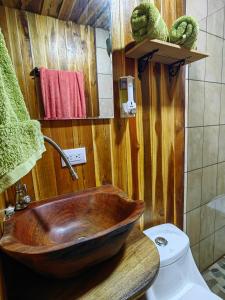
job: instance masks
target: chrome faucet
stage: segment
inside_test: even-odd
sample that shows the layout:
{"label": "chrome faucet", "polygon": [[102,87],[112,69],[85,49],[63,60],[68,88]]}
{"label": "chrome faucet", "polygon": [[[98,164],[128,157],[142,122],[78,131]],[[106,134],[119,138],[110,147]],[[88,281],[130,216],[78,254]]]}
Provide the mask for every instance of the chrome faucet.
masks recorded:
{"label": "chrome faucet", "polygon": [[74,169],[73,170],[72,166],[69,161],[65,154],[58,144],[55,142],[50,138],[46,136],[44,136],[44,140],[53,146],[57,151],[60,155],[64,161],[67,167],[68,168],[72,178],[72,180],[78,179],[78,176]]}
{"label": "chrome faucet", "polygon": [[31,201],[31,197],[28,195],[27,190],[26,184],[22,184],[21,181],[19,181],[15,184],[16,194],[16,200],[15,211],[18,211],[23,209],[27,207]]}
{"label": "chrome faucet", "polygon": [[[16,202],[15,207],[9,206],[5,211],[5,213],[6,217],[10,217],[14,212],[14,211],[18,211],[26,208],[29,204],[31,202],[31,198],[28,194],[26,185],[21,183],[21,181],[19,181],[15,184],[16,192]],[[76,172],[72,167],[68,159],[59,145],[50,138],[46,136],[44,136],[44,141],[45,141],[52,145],[57,151],[60,155],[64,161],[69,171],[72,178],[72,180],[78,179],[78,176]]]}

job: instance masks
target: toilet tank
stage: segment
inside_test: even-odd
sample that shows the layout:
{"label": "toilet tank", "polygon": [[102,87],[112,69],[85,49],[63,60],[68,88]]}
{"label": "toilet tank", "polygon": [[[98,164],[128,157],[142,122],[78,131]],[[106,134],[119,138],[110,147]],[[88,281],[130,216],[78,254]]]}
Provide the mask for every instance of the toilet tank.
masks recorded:
{"label": "toilet tank", "polygon": [[190,289],[195,284],[202,286],[208,290],[208,288],[205,282],[195,264],[190,248],[189,239],[187,235],[175,226],[172,224],[161,224],[163,225],[156,226],[146,230],[144,232],[155,244],[159,252],[160,258],[160,268],[158,276],[152,286],[148,291],[147,294],[151,300],[158,300],[179,299],[179,295],[182,295]]}

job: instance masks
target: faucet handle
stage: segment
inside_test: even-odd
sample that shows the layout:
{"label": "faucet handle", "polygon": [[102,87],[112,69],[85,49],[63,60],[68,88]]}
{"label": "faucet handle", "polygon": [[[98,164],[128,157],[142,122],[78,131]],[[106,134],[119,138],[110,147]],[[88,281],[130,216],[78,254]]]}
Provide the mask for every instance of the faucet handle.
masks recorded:
{"label": "faucet handle", "polygon": [[30,202],[31,202],[31,198],[27,193],[27,188],[26,184],[21,184],[23,183],[19,182],[16,185],[16,200],[15,211],[21,210],[27,207]]}

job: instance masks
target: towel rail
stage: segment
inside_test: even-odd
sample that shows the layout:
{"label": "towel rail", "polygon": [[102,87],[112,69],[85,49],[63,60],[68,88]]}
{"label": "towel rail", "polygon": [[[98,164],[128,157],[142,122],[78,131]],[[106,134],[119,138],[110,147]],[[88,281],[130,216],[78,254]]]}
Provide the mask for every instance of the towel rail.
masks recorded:
{"label": "towel rail", "polygon": [[40,71],[38,67],[36,67],[30,72],[30,76],[35,77],[33,78],[38,77],[40,76]]}

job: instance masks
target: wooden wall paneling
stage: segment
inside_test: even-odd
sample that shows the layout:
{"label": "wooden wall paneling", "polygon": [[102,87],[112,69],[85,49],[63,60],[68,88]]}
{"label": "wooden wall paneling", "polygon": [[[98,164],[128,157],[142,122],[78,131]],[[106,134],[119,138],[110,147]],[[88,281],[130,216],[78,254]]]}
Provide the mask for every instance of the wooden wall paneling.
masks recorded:
{"label": "wooden wall paneling", "polygon": [[29,74],[33,67],[32,54],[31,45],[27,15],[27,13],[25,12],[16,11],[16,15],[18,30],[18,36],[20,43],[21,54],[24,74],[23,73],[25,85],[25,96],[24,98],[31,117],[32,118],[38,118],[39,115],[37,111],[37,98],[35,88],[35,83],[31,76]]}
{"label": "wooden wall paneling", "polygon": [[92,127],[92,129],[94,152],[95,175],[96,181],[96,186],[99,186],[105,184],[114,182],[113,181],[113,170],[114,168],[112,158],[112,149],[111,126],[111,121],[109,120],[96,120]]}
{"label": "wooden wall paneling", "polygon": [[[130,149],[132,165],[132,181],[131,179],[133,189],[132,196],[133,199],[140,199],[140,191],[141,187],[140,186],[142,185],[141,180],[138,179],[144,177],[138,177],[141,175],[139,171],[140,162],[139,160],[140,154],[139,152],[141,148],[140,146],[139,139],[140,137],[138,133],[137,121],[138,115],[140,112],[140,104],[139,100],[141,100],[141,99],[137,97],[138,93],[138,89],[141,87],[138,84],[138,80],[136,80],[135,83],[136,87],[135,88],[136,93],[135,94],[137,109],[137,111],[136,118],[130,118],[129,121],[130,143]],[[126,58],[126,74],[133,75],[136,79],[136,64],[135,60]],[[143,196],[142,194],[142,199],[144,199]]]}
{"label": "wooden wall paneling", "polygon": [[82,37],[82,40],[87,40],[87,46],[86,50],[87,56],[86,65],[88,65],[88,73],[89,73],[87,85],[89,86],[90,95],[89,96],[89,100],[87,101],[89,106],[89,112],[88,116],[98,116],[99,114],[99,103],[98,99],[97,82],[97,65],[96,58],[95,37],[95,29],[89,26],[87,27],[82,27],[85,29],[85,33]]}
{"label": "wooden wall paneling", "polygon": [[[164,89],[164,91],[168,91],[167,99],[170,99],[170,102],[173,103],[173,121],[171,117],[171,121],[174,129],[173,134],[171,141],[173,141],[173,146],[170,153],[170,157],[168,157],[168,163],[173,171],[173,176],[170,174],[168,174],[168,190],[173,183],[174,186],[172,191],[168,192],[168,198],[172,192],[173,196],[173,207],[167,207],[165,211],[166,215],[166,219],[171,220],[182,228],[183,224],[183,206],[184,184],[183,172],[184,160],[184,110],[185,106],[184,91],[184,81],[185,71],[182,67],[178,76],[174,78],[171,84],[170,88]],[[164,12],[163,16],[167,23],[168,27],[171,27],[174,21],[179,17],[185,13],[185,1],[183,0],[179,1],[175,0],[171,3],[167,2],[164,5]],[[163,67],[166,69],[164,73],[164,81],[163,85],[168,87],[168,71],[166,67]],[[166,13],[169,10],[171,14]],[[171,201],[167,203],[172,203]]]}
{"label": "wooden wall paneling", "polygon": [[[113,56],[115,52],[121,49],[122,49],[121,38],[121,31],[120,12],[120,0],[114,0],[116,1],[112,1],[111,6],[112,24],[111,32],[112,34],[112,44]],[[117,26],[113,26],[113,24],[117,24]],[[116,70],[113,69],[113,74]],[[114,104],[115,106],[115,101]]]}
{"label": "wooden wall paneling", "polygon": [[[23,95],[26,95],[26,86],[24,78],[24,73],[22,56],[20,42],[18,31],[17,17],[16,15],[17,11],[16,10],[8,9],[7,12],[9,34],[9,36],[11,48],[11,53],[13,65],[14,65],[19,84]],[[29,108],[29,104],[27,104],[28,109]]]}
{"label": "wooden wall paneling", "polygon": [[95,176],[95,171],[94,152],[93,154],[94,149],[93,145],[92,126],[92,120],[85,121],[81,120],[77,122],[77,126],[79,130],[79,147],[85,147],[86,149],[87,163],[82,165],[83,183],[84,188],[87,188],[92,187],[96,185]]}
{"label": "wooden wall paneling", "polygon": [[[34,195],[36,195],[36,199],[39,200],[47,198],[52,197],[58,194],[58,189],[56,176],[59,175],[55,173],[55,166],[54,159],[55,151],[52,146],[46,143],[45,146],[46,147],[46,151],[42,156],[42,157],[37,163],[35,167],[35,171],[37,172],[31,173],[36,175],[36,177],[34,177],[36,187],[35,189],[39,193]],[[45,122],[42,126],[42,130],[43,134],[48,136],[51,137],[51,131],[49,122]]]}
{"label": "wooden wall paneling", "polygon": [[124,50],[125,42],[123,38],[123,29],[122,22],[123,14],[121,11],[122,7],[120,1],[117,1],[117,9],[114,5],[112,20],[113,24],[120,24],[120,32],[117,37],[117,44],[114,46],[116,47],[113,51],[113,68],[114,90],[115,112],[115,119],[112,120],[112,129],[113,151],[114,180],[114,184],[118,186],[127,192],[130,197],[132,194],[132,182],[131,178],[132,174],[132,167],[131,160],[130,147],[129,126],[128,119],[124,118],[125,119],[120,118],[120,105],[118,87],[118,81],[120,77],[126,75],[125,68],[125,57]]}
{"label": "wooden wall paneling", "polygon": [[[61,158],[58,152],[54,149],[52,155],[53,153],[54,161],[54,173],[53,173],[56,179],[57,190],[58,194],[64,194],[69,193],[74,189],[78,189],[78,184],[77,182],[72,180],[71,176],[66,167],[62,168],[61,162]],[[51,124],[51,138],[56,141],[60,145],[62,149],[70,149],[74,148],[73,135],[73,130],[71,121],[57,121],[53,123],[55,124]]]}
{"label": "wooden wall paneling", "polygon": [[[55,69],[60,67],[61,69],[66,70],[70,69],[73,70],[82,71],[85,76],[85,90],[87,114],[90,118],[98,115],[98,101],[96,75],[96,60],[94,42],[94,30],[88,26],[77,25],[71,22],[67,23],[57,20],[51,18],[37,15],[36,18],[38,24],[42,24],[44,30],[43,39],[46,47],[45,56],[48,61],[48,67]],[[36,59],[35,66],[47,66],[45,59],[38,60],[37,57],[40,57],[37,49],[33,55]],[[36,107],[35,112],[30,115],[40,118],[39,112],[41,108],[36,106],[40,99],[35,98]],[[31,16],[27,21],[31,23],[30,27],[37,31],[34,27],[35,23]],[[34,44],[35,35],[31,35],[31,43]],[[69,59],[70,65],[67,64]],[[67,59],[63,57],[67,57]]]}
{"label": "wooden wall paneling", "polygon": [[147,226],[152,223],[152,203],[151,199],[153,194],[152,187],[153,168],[152,163],[151,157],[152,155],[150,137],[151,128],[149,110],[150,112],[150,100],[149,93],[151,84],[150,79],[151,73],[150,75],[151,68],[146,68],[142,76],[141,86],[142,90],[142,123],[143,139],[143,143],[142,148],[143,146],[144,157],[143,161],[144,165],[144,175],[143,179],[144,191],[145,209],[144,216],[144,221]]}
{"label": "wooden wall paneling", "polygon": [[59,21],[53,18],[47,18],[47,25],[45,30],[46,34],[45,44],[46,50],[46,55],[47,65],[49,69],[59,68],[59,61],[58,48],[59,28]]}
{"label": "wooden wall paneling", "polygon": [[177,17],[176,15],[177,18],[185,14],[186,10],[186,0],[176,0],[176,13]]}
{"label": "wooden wall paneling", "polygon": [[[144,152],[143,143],[144,136],[143,131],[144,129],[142,125],[143,112],[142,97],[141,86],[141,82],[140,80],[136,80],[136,91],[137,111],[136,118],[137,138],[136,147],[138,151],[137,163],[138,191],[137,198],[143,200],[144,198],[144,183],[143,185],[144,179],[144,166],[145,168],[144,161]],[[138,65],[136,61],[135,68],[135,78],[138,78]]]}
{"label": "wooden wall paneling", "polygon": [[[74,148],[80,147],[80,132],[77,119],[76,121],[75,119],[74,121],[72,121],[73,138],[74,144]],[[83,168],[82,165],[80,165],[76,167],[76,170],[78,174],[79,179],[76,182],[78,189],[76,190],[83,190],[84,188],[83,172]],[[75,192],[75,189],[74,190]]]}
{"label": "wooden wall paneling", "polygon": [[[130,152],[131,167],[132,173],[132,177],[129,181],[132,185],[132,194],[131,196],[135,199],[140,199],[139,191],[140,187],[138,177],[138,162],[140,145],[139,145],[136,119],[133,118],[128,119],[129,125],[129,138],[130,146],[129,144]],[[137,1],[130,2],[132,1],[120,1],[120,8],[121,14],[120,18],[121,22],[121,37],[123,48],[132,41],[133,41],[130,26],[130,16],[135,6],[141,2]],[[135,60],[133,60],[126,58],[125,63],[125,75],[131,75],[136,76],[137,74],[135,73],[136,69],[136,64]],[[136,78],[136,85],[138,81]],[[137,86],[137,88],[139,87],[141,86]],[[136,94],[137,96],[137,91]]]}
{"label": "wooden wall paneling", "polygon": [[11,43],[10,45],[9,35],[9,31],[7,19],[7,8],[5,8],[2,6],[0,6],[0,27],[5,39],[6,44],[8,51],[12,58]]}

